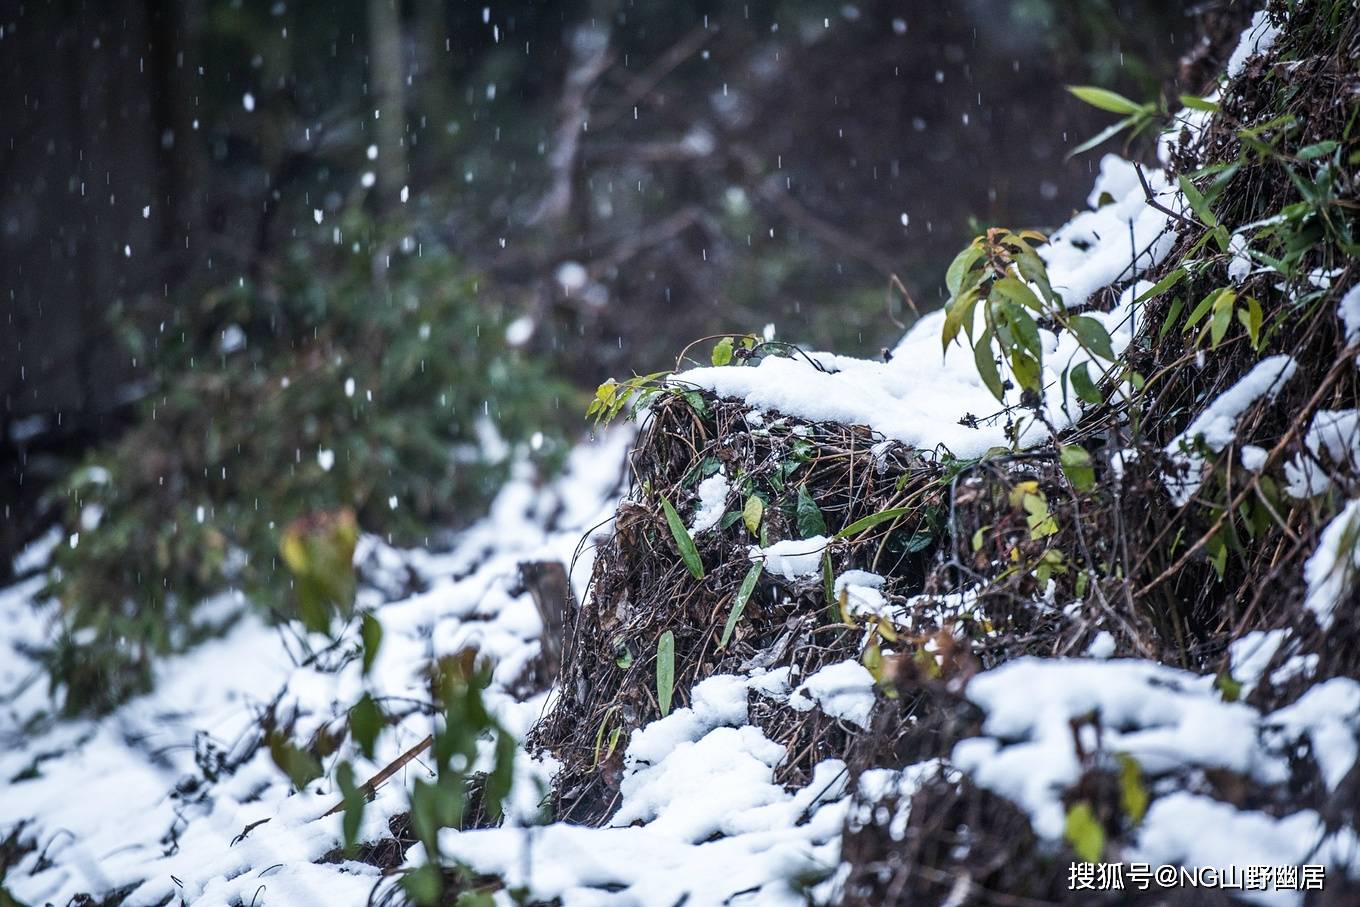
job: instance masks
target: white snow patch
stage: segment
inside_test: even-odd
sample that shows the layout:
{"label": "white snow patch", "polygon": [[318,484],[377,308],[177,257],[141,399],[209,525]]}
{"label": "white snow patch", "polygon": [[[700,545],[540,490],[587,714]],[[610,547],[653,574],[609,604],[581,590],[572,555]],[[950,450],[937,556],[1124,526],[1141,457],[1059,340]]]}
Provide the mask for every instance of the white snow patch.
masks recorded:
{"label": "white snow patch", "polygon": [[820,571],[822,555],[831,540],[819,534],[802,540],[785,540],[766,547],[750,546],[749,556],[752,561],[763,559],[765,571],[778,575],[792,582],[804,577],[816,575]]}
{"label": "white snow patch", "polygon": [[1315,550],[1304,565],[1304,577],[1308,587],[1304,606],[1312,612],[1319,626],[1325,631],[1334,623],[1336,609],[1345,602],[1353,587],[1360,565],[1360,498],[1347,503],[1340,513],[1329,522],[1322,532]]}
{"label": "white snow patch", "polygon": [[689,529],[692,536],[713,529],[720,521],[726,509],[726,502],[730,492],[730,484],[724,472],[721,470],[701,482],[696,490],[699,497],[699,505]]}
{"label": "white snow patch", "polygon": [[1166,486],[1177,506],[1184,506],[1199,490],[1204,459],[1195,446],[1202,444],[1214,453],[1220,451],[1236,438],[1236,422],[1249,406],[1264,397],[1272,399],[1283,385],[1296,371],[1298,363],[1288,354],[1278,354],[1261,360],[1243,377],[1207,405],[1184,432],[1167,446],[1166,453],[1175,462],[1176,473],[1165,476]]}
{"label": "white snow patch", "polygon": [[1251,24],[1243,33],[1228,62],[1226,72],[1229,79],[1236,78],[1244,69],[1248,60],[1253,56],[1268,52],[1279,36],[1281,29],[1269,21],[1266,11],[1262,10],[1254,14]]}
{"label": "white snow patch", "polygon": [[829,717],[845,719],[867,730],[874,703],[874,679],[865,667],[856,660],[850,659],[821,668],[805,680],[789,697],[789,705],[800,711],[805,711],[817,704]]}

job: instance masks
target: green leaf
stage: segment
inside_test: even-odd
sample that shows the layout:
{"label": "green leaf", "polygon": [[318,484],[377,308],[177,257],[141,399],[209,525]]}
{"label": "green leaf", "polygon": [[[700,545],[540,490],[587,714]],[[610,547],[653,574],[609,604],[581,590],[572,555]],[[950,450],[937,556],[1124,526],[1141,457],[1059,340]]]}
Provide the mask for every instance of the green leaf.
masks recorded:
{"label": "green leaf", "polygon": [[823,552],[822,563],[822,577],[824,597],[827,606],[833,610],[833,620],[836,620],[835,610],[837,606],[837,598],[834,591],[834,574],[829,547]]}
{"label": "green leaf", "polygon": [[1225,288],[1214,301],[1210,326],[1211,348],[1216,348],[1224,338],[1232,320],[1233,306],[1236,299],[1236,292]]}
{"label": "green leaf", "polygon": [[1203,98],[1187,94],[1181,94],[1178,99],[1184,107],[1210,113],[1217,113],[1220,106],[1216,103]]}
{"label": "green leaf", "polygon": [[1020,347],[1038,362],[1042,360],[1043,347],[1036,322],[1026,309],[1008,299],[1001,307],[1005,322]]}
{"label": "green leaf", "polygon": [[1253,351],[1259,350],[1260,340],[1260,330],[1263,320],[1262,308],[1258,300],[1254,297],[1247,297],[1246,306],[1238,310],[1237,315],[1247,332]]}
{"label": "green leaf", "polygon": [[946,273],[946,287],[951,297],[957,297],[964,284],[965,278],[974,267],[982,258],[984,253],[981,247],[976,244],[971,244],[956,256],[949,266]]}
{"label": "green leaf", "polygon": [[1074,157],[1100,145],[1134,123],[1134,117],[1127,117],[1109,126],[1094,136],[1074,148],[1065,156],[1065,160],[1069,160]]}
{"label": "green leaf", "polygon": [[352,764],[344,760],[336,767],[336,780],[343,799],[343,811],[342,828],[345,852],[352,852],[358,842],[358,835],[366,805],[366,800],[361,785],[356,784]]}
{"label": "green leaf", "polygon": [[984,384],[998,401],[1002,401],[1004,397],[1004,391],[992,346],[992,331],[984,331],[979,338],[974,348],[974,354],[975,366]]}
{"label": "green leaf", "polygon": [[993,285],[993,291],[1022,306],[1037,312],[1041,312],[1043,307],[1039,299],[1025,283],[1013,277],[1007,277],[996,281]]}
{"label": "green leaf", "polygon": [[1082,362],[1075,364],[1070,372],[1071,383],[1078,396],[1082,401],[1091,405],[1100,405],[1103,401],[1103,397],[1098,388],[1089,375],[1088,367],[1089,363]]}
{"label": "green leaf", "polygon": [[726,648],[748,601],[754,590],[763,568],[763,562],[757,561],[748,571],[734,599],[718,647],[719,651]]}
{"label": "green leaf", "polygon": [[1117,358],[1112,346],[1111,339],[1104,325],[1099,321],[1089,316],[1077,315],[1071,318],[1068,325],[1083,347],[1105,360],[1112,362]]}
{"label": "green leaf", "polygon": [[700,580],[704,579],[705,573],[702,561],[691,537],[672,504],[666,499],[662,497],[662,505],[666,520],[683,562],[695,579]]}
{"label": "green leaf", "polygon": [[945,321],[942,331],[942,345],[945,350],[955,340],[962,329],[971,337],[973,317],[973,313],[980,298],[979,289],[975,286],[964,291],[961,295],[950,300],[946,307]]}
{"label": "green leaf", "polygon": [[270,735],[268,743],[271,756],[275,764],[287,774],[297,790],[302,791],[310,781],[321,776],[322,770],[319,762],[312,754],[295,746],[283,733],[276,731]]}
{"label": "green leaf", "polygon": [[1117,757],[1120,767],[1121,806],[1134,825],[1140,824],[1146,812],[1149,801],[1149,796],[1142,780],[1141,766],[1135,758],[1126,753],[1120,753]]}
{"label": "green leaf", "polygon": [[730,336],[722,338],[714,347],[711,356],[711,361],[713,366],[726,366],[733,360],[733,340]]}
{"label": "green leaf", "polygon": [[1235,679],[1230,672],[1224,670],[1215,677],[1215,687],[1220,691],[1222,698],[1225,702],[1236,702],[1240,700],[1243,688],[1243,684]]}
{"label": "green leaf", "polygon": [[1017,350],[1010,355],[1010,363],[1012,371],[1021,387],[1038,393],[1041,389],[1040,380],[1042,372],[1041,365],[1038,361],[1021,351]]}
{"label": "green leaf", "polygon": [[362,673],[367,675],[371,668],[380,649],[383,637],[383,631],[380,623],[371,613],[365,612],[362,617],[361,624],[361,637],[363,653],[362,664]]}
{"label": "green leaf", "polygon": [[1069,92],[1086,103],[1090,105],[1109,112],[1126,115],[1138,113],[1143,110],[1143,106],[1113,91],[1093,86],[1065,86]]}
{"label": "green leaf", "polygon": [[487,774],[483,788],[484,805],[488,816],[494,821],[499,820],[503,814],[504,801],[509,795],[513,782],[514,759],[518,744],[513,735],[502,729],[497,731],[495,749],[495,762],[491,771]]}
{"label": "green leaf", "polygon": [[886,509],[864,517],[852,523],[837,533],[836,538],[849,538],[885,522],[896,519],[910,512],[912,508],[906,507],[899,507]]}
{"label": "green leaf", "polygon": [[1228,290],[1226,288],[1221,288],[1211,291],[1201,300],[1191,312],[1181,330],[1187,333],[1193,329],[1205,315],[1209,313],[1219,296]]}
{"label": "green leaf", "polygon": [[798,490],[796,506],[796,521],[800,535],[804,538],[827,534],[827,528],[824,518],[818,506],[809,493],[806,485],[801,485]]}
{"label": "green leaf", "polygon": [[1185,277],[1187,272],[1184,268],[1177,268],[1155,283],[1152,287],[1145,291],[1136,298],[1134,302],[1141,302],[1154,297],[1159,296],[1175,286]]}
{"label": "green leaf", "polygon": [[1312,144],[1302,148],[1296,153],[1296,157],[1302,161],[1306,161],[1330,155],[1334,152],[1339,145],[1337,141],[1331,140],[1327,140]]}
{"label": "green leaf", "polygon": [[673,631],[668,630],[660,636],[657,646],[656,673],[658,703],[662,717],[668,716],[671,708],[674,688],[675,654],[674,648],[675,644]]}
{"label": "green leaf", "polygon": [[1095,476],[1091,458],[1088,452],[1081,446],[1074,444],[1067,444],[1060,447],[1060,461],[1065,474],[1079,492],[1090,492],[1095,486]]}
{"label": "green leaf", "polygon": [[1022,277],[1039,288],[1045,299],[1052,303],[1058,303],[1059,297],[1054,292],[1049,281],[1045,264],[1041,258],[1026,245],[1016,259],[1016,265]]}
{"label": "green leaf", "polygon": [[366,757],[373,759],[375,752],[376,740],[386,720],[381,709],[368,693],[365,693],[349,711],[349,725],[351,734],[355,742]]}
{"label": "green leaf", "polygon": [[1064,838],[1081,860],[1091,863],[1099,863],[1105,848],[1105,833],[1103,827],[1096,818],[1089,804],[1085,801],[1079,801],[1069,808],[1065,821]]}
{"label": "green leaf", "polygon": [[763,515],[764,507],[764,501],[756,495],[752,495],[747,500],[741,514],[741,518],[749,533],[753,536],[757,536]]}
{"label": "green leaf", "polygon": [[1184,297],[1177,297],[1173,302],[1169,310],[1166,315],[1157,335],[1159,341],[1163,339],[1166,335],[1175,325],[1184,306]]}
{"label": "green leaf", "polygon": [[1178,184],[1194,212],[1206,226],[1213,228],[1219,226],[1219,221],[1209,206],[1208,202],[1191,180],[1183,175],[1178,177]]}

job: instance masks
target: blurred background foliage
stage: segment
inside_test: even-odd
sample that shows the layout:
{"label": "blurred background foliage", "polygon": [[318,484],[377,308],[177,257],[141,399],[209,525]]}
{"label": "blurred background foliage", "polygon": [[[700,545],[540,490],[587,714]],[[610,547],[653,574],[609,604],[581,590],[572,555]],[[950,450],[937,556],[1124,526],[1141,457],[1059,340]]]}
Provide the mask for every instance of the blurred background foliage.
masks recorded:
{"label": "blurred background foliage", "polygon": [[[51,662],[74,707],[101,706],[145,686],[151,658],[215,629],[200,600],[233,591],[287,615],[291,606],[277,556],[282,527],[313,514],[350,508],[362,530],[410,544],[476,515],[516,457],[550,468],[576,431],[588,390],[606,376],[662,369],[695,336],[776,325],[781,339],[872,356],[920,311],[939,305],[944,264],[979,224],[1054,225],[1082,203],[1096,158],[1063,159],[1106,118],[1063,92],[1065,82],[1099,83],[1141,100],[1191,80],[1189,36],[1202,27],[1181,4],[1134,0],[971,0],[950,4],[584,0],[453,3],[430,0],[186,0],[172,3],[27,0],[0,9],[0,306],[0,578],[11,570],[9,555],[55,520],[64,527],[55,584],[69,627]],[[1200,19],[1232,4],[1197,5]]]}

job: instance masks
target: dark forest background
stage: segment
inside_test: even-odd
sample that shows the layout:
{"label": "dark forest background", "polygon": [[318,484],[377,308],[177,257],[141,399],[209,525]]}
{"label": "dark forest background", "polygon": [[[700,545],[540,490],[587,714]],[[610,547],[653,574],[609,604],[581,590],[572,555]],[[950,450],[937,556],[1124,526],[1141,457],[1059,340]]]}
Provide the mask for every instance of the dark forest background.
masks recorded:
{"label": "dark forest background", "polygon": [[[549,461],[575,431],[588,389],[605,377],[665,368],[692,338],[777,324],[781,339],[870,356],[939,299],[944,262],[982,225],[1052,226],[1081,204],[1099,155],[1065,156],[1109,118],[1065,93],[1065,83],[1099,84],[1143,100],[1172,90],[1200,18],[1222,8],[1136,0],[975,0],[935,4],[863,2],[437,2],[433,0],[98,2],[91,0],[4,0],[0,10],[0,553],[6,556],[53,518],[77,532],[109,514],[88,557],[105,564],[92,581],[138,587],[125,561],[159,538],[152,560],[173,579],[179,561],[213,541],[183,531],[260,494],[280,503],[267,526],[337,501],[358,508],[361,525],[412,538],[423,522],[458,523],[458,503],[483,500],[500,475],[473,455],[446,469],[452,449],[485,449],[487,428]],[[251,533],[244,508],[218,520],[225,552]],[[213,587],[198,554],[184,571]],[[314,466],[336,450],[342,468]]]}

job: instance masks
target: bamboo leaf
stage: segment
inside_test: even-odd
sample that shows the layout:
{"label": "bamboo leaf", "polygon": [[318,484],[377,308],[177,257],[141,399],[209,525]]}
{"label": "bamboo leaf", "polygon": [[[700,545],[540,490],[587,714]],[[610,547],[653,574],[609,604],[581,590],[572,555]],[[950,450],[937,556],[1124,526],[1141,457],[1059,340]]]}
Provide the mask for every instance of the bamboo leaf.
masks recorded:
{"label": "bamboo leaf", "polygon": [[705,575],[703,564],[698,552],[690,535],[673,506],[669,501],[663,498],[662,503],[664,513],[670,530],[683,561],[695,579],[702,580]]}
{"label": "bamboo leaf", "polygon": [[674,649],[675,642],[673,632],[668,630],[659,638],[657,646],[656,672],[658,703],[662,717],[668,716],[671,708],[674,689],[675,656]]}
{"label": "bamboo leaf", "polygon": [[1113,91],[1093,86],[1066,86],[1068,91],[1081,100],[1090,105],[1109,112],[1126,115],[1142,112],[1143,106]]}
{"label": "bamboo leaf", "polygon": [[1185,107],[1192,109],[1210,113],[1217,113],[1220,106],[1216,103],[1207,99],[1192,95],[1186,94],[1180,94],[1179,99],[1180,103]]}
{"label": "bamboo leaf", "polygon": [[1259,350],[1260,342],[1260,331],[1263,321],[1263,314],[1261,305],[1255,297],[1247,297],[1246,307],[1238,310],[1237,315],[1247,332],[1253,351]]}
{"label": "bamboo leaf", "polygon": [[1177,268],[1155,283],[1152,287],[1145,291],[1136,298],[1134,302],[1141,302],[1154,297],[1159,296],[1175,286],[1185,277],[1187,272],[1184,268]]}
{"label": "bamboo leaf", "polygon": [[1134,118],[1130,116],[1118,121],[1076,147],[1065,156],[1065,160],[1069,160],[1074,157],[1098,146],[1134,123]]}
{"label": "bamboo leaf", "polygon": [[754,590],[763,568],[763,562],[758,561],[747,572],[733,602],[718,647],[719,651],[726,648],[749,599]]}
{"label": "bamboo leaf", "polygon": [[896,519],[908,513],[911,508],[904,507],[886,509],[862,518],[852,523],[837,533],[837,538],[848,538],[859,534],[884,522]]}
{"label": "bamboo leaf", "polygon": [[1236,299],[1236,292],[1230,289],[1225,289],[1216,298],[1212,308],[1213,312],[1210,324],[1210,330],[1211,348],[1215,348],[1222,342],[1231,323],[1234,303]]}

